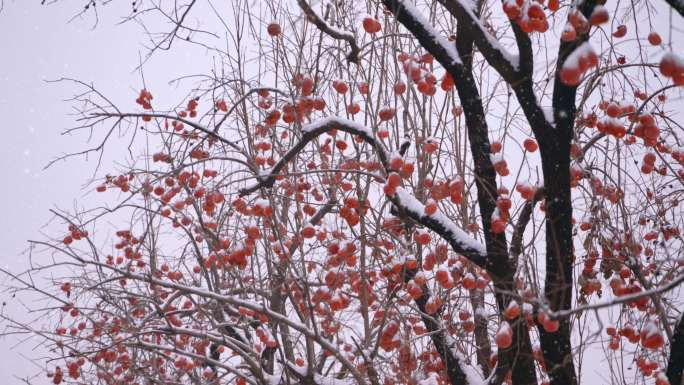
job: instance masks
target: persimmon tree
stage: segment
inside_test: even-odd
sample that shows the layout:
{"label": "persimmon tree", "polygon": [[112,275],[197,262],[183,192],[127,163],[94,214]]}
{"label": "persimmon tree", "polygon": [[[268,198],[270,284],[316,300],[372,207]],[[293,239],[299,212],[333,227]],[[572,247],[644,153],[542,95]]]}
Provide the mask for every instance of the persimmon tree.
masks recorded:
{"label": "persimmon tree", "polygon": [[[165,34],[149,33],[151,54],[190,43],[206,47],[222,64],[208,75],[198,76],[192,90],[174,106],[161,106],[145,86],[124,105],[114,105],[102,90],[76,80],[64,80],[80,89],[73,100],[80,109],[79,126],[69,132],[87,131],[98,142],[77,155],[120,150],[109,142],[116,133],[132,137],[127,166],[100,165],[92,190],[108,204],[83,212],[55,212],[65,231],[32,243],[31,267],[25,272],[9,271],[17,291],[28,291],[51,304],[32,309],[47,323],[25,323],[3,314],[11,332],[39,336],[52,355],[44,370],[53,384],[454,384],[579,384],[584,360],[604,360],[606,383],[682,384],[684,334],[679,287],[684,278],[681,232],[684,158],[681,118],[684,60],[672,49],[683,11],[681,2],[623,2],[536,0],[414,2],[403,0],[315,3],[232,1],[232,12],[197,0],[184,2],[134,2],[129,21],[161,17],[173,25]],[[221,33],[200,29],[190,20],[217,20]],[[90,0],[84,13],[108,4]],[[656,30],[669,33],[669,43]]]}

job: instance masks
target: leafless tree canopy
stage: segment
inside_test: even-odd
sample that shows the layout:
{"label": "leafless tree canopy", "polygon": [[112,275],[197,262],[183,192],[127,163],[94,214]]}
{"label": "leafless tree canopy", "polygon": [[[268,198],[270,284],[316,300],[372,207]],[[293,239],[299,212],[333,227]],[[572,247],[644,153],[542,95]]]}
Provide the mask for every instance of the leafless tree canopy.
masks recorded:
{"label": "leafless tree canopy", "polygon": [[[681,384],[684,355],[682,217],[679,202],[683,195],[682,98],[684,60],[676,51],[676,41],[682,37],[683,1],[438,0],[286,1],[135,0],[122,22],[139,23],[147,50],[136,66],[144,78],[146,60],[163,51],[198,45],[214,58],[215,67],[171,81],[192,86],[174,105],[159,105],[154,89],[142,83],[126,105],[115,105],[97,85],[64,78],[60,84],[75,91],[78,126],[67,131],[90,138],[83,151],[54,159],[73,162],[82,155],[116,154],[120,164],[96,161],[91,197],[104,203],[83,211],[54,211],[64,231],[31,241],[31,266],[27,271],[2,270],[13,279],[10,291],[41,299],[38,306],[29,306],[34,323],[4,313],[5,333],[38,336],[51,359],[38,361],[53,384],[331,384],[574,385],[586,381],[586,360],[603,361],[605,384]],[[75,18],[94,21],[113,4],[105,0],[86,1]],[[110,143],[116,137],[128,140],[128,148]]]}

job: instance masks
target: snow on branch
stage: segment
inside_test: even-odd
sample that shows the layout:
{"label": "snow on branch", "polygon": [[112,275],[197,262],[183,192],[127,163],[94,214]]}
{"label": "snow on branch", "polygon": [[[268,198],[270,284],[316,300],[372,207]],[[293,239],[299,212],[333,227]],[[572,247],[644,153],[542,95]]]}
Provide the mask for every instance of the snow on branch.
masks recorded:
{"label": "snow on branch", "polygon": [[536,303],[547,315],[553,319],[560,319],[569,317],[575,314],[591,310],[595,310],[613,306],[617,304],[622,304],[631,302],[645,297],[649,297],[675,289],[684,282],[684,274],[681,274],[668,282],[649,290],[645,290],[638,292],[617,297],[613,299],[597,303],[582,305],[565,310],[554,311],[544,302],[538,302]]}
{"label": "snow on branch", "polygon": [[447,240],[456,252],[462,254],[474,263],[480,267],[487,268],[487,251],[484,245],[472,238],[441,212],[437,212],[431,215],[424,214],[424,205],[417,200],[414,196],[402,188],[397,188],[395,204],[414,220],[434,231]]}
{"label": "snow on branch", "polygon": [[302,127],[302,136],[298,142],[270,169],[260,174],[257,179],[257,183],[244,188],[239,191],[240,196],[248,195],[263,187],[272,187],[275,182],[277,174],[311,141],[322,134],[330,130],[335,129],[354,135],[357,135],[374,147],[383,166],[387,167],[388,163],[388,156],[385,149],[379,141],[377,141],[373,133],[369,128],[347,119],[336,117],[327,117]]}
{"label": "snow on branch", "polygon": [[439,33],[415,6],[407,1],[403,0],[384,0],[383,2],[390,10],[394,14],[395,18],[417,38],[423,47],[434,56],[436,60],[448,70],[458,66],[463,65],[454,43],[449,41]]}
{"label": "snow on branch", "polygon": [[519,64],[519,57],[511,54],[500,44],[498,40],[487,31],[473,11],[471,7],[466,4],[461,0],[439,0],[440,3],[461,23],[472,38],[475,44],[490,65],[495,68],[504,79],[509,82],[518,76]]}

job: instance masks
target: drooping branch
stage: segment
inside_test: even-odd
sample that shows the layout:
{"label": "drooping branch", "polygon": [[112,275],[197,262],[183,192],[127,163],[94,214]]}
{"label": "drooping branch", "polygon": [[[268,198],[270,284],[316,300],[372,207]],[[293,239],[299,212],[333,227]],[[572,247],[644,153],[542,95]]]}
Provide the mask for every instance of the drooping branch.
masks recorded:
{"label": "drooping branch", "polygon": [[310,142],[322,134],[330,130],[335,129],[354,135],[358,135],[366,142],[372,145],[376,151],[378,157],[384,167],[387,168],[388,162],[388,156],[386,151],[382,144],[376,140],[371,130],[366,127],[352,121],[346,119],[335,117],[327,117],[315,122],[302,127],[302,136],[296,144],[282,156],[282,158],[271,168],[257,177],[257,183],[244,188],[239,191],[240,196],[248,195],[256,191],[261,188],[267,188],[272,187],[276,180],[277,176],[294,157]]}
{"label": "drooping branch", "polygon": [[598,309],[610,307],[615,305],[633,302],[646,297],[650,297],[656,295],[660,295],[676,288],[684,282],[684,274],[666,283],[654,288],[631,294],[620,296],[608,301],[578,306],[567,310],[558,311],[554,311],[548,308],[547,304],[536,302],[547,314],[550,318],[557,319],[565,319],[575,314]]}
{"label": "drooping branch", "polygon": [[350,51],[347,56],[347,60],[352,63],[359,64],[359,58],[360,50],[353,35],[349,32],[340,30],[327,24],[309,5],[306,0],[297,0],[298,4],[308,18],[319,30],[335,39],[348,41],[350,47]]}
{"label": "drooping branch", "polygon": [[266,91],[277,93],[283,95],[287,97],[290,96],[283,91],[279,89],[271,87],[256,87],[252,88],[236,101],[234,102],[232,107],[224,114],[220,121],[217,122],[212,132],[215,134],[217,134],[220,128],[230,115],[236,110],[239,105],[243,102],[251,95],[255,93]]}
{"label": "drooping branch", "polygon": [[115,113],[101,112],[99,113],[94,113],[89,116],[94,117],[111,118],[113,117],[125,119],[123,118],[158,118],[178,121],[195,129],[202,132],[212,138],[227,145],[247,157],[246,151],[235,143],[219,135],[214,131],[207,128],[200,124],[181,117],[160,113],[121,113],[117,112]]}

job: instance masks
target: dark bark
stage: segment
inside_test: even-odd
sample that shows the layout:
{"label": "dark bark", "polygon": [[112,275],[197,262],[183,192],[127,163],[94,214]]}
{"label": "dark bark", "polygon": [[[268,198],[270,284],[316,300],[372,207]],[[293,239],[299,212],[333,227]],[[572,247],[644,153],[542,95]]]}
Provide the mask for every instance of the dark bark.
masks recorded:
{"label": "dark bark", "polygon": [[[450,344],[448,340],[448,334],[445,332],[436,333],[432,332],[430,337],[444,364],[450,382],[454,385],[463,385],[468,384],[466,375],[461,366],[461,363],[457,357],[451,350],[456,348]],[[434,318],[430,317],[425,314],[427,301],[429,298],[429,294],[425,294],[415,301],[422,313],[422,320],[425,325],[427,330],[435,331],[440,329],[440,325],[435,322]]]}
{"label": "dark bark", "polygon": [[680,0],[666,0],[667,3],[677,12],[683,17],[684,17],[684,3]]}
{"label": "dark bark", "polygon": [[[385,0],[385,4],[393,13],[397,20],[415,36],[421,44],[452,76],[463,108],[473,161],[479,209],[481,215],[487,253],[485,268],[492,277],[494,283],[498,308],[501,312],[506,308],[511,299],[507,294],[515,291],[513,276],[514,271],[509,260],[505,233],[495,234],[491,231],[491,218],[496,208],[497,189],[496,174],[490,158],[490,145],[485,113],[482,102],[472,70],[474,28],[473,24],[459,23],[456,38],[456,46],[461,63],[454,63],[453,59],[427,32],[424,27],[407,12],[400,1]],[[499,361],[493,383],[500,383],[510,369],[514,385],[537,384],[534,362],[531,352],[531,343],[526,324],[522,322],[513,322],[514,342],[512,347],[499,352]],[[507,68],[505,58],[500,57],[502,68]]]}
{"label": "dark bark", "polygon": [[682,380],[682,374],[684,367],[684,312],[680,317],[680,319],[673,333],[673,337],[671,341],[670,350],[670,355],[666,375],[671,385],[679,385],[684,384]]}
{"label": "dark bark", "polygon": [[[553,100],[554,110],[554,122],[549,122],[536,97],[532,77],[534,61],[529,37],[515,26],[513,27],[520,58],[519,69],[511,71],[501,54],[494,50],[486,37],[487,32],[482,29],[461,3],[444,0],[439,0],[458,19],[459,25],[464,25],[487,61],[511,86],[539,143],[546,194],[546,271],[545,296],[552,310],[565,310],[571,306],[573,282],[572,277],[573,246],[572,231],[572,212],[570,182],[570,147],[576,110],[575,104],[576,88],[563,85],[560,81],[557,70]],[[559,331],[555,333],[541,333],[541,344],[553,385],[573,385],[577,383],[571,351],[569,322],[563,320]],[[558,69],[562,66],[565,58],[580,44],[587,39],[582,35],[576,42],[560,44]],[[590,1],[582,5],[581,10],[587,17],[593,11],[594,3]]]}
{"label": "dark bark", "polygon": [[[511,299],[506,293],[516,292],[513,280],[514,271],[508,258],[507,243],[504,233],[493,234],[491,230],[491,218],[496,206],[496,174],[490,159],[488,131],[481,99],[469,64],[466,64],[464,70],[457,74],[453,74],[458,94],[462,104],[473,158],[476,183],[478,195],[478,202],[481,215],[488,255],[488,270],[492,272],[493,283],[496,289],[496,299],[499,310],[504,311]],[[533,358],[531,352],[531,344],[526,325],[522,323],[513,323],[514,340],[511,348],[499,352],[499,364],[496,370],[498,375],[504,376],[509,369],[513,372],[513,384],[537,384]],[[472,58],[468,55],[464,63],[469,63]]]}
{"label": "dark bark", "polygon": [[[556,127],[555,135],[545,135],[543,140],[539,140],[546,195],[546,261],[545,296],[551,310],[566,310],[571,307],[573,286],[573,270],[572,207],[570,185],[570,140],[568,132],[572,127]],[[559,331],[552,333],[546,333],[540,327],[541,346],[552,384],[577,384],[570,342],[570,328],[568,319],[562,319]]]}
{"label": "dark bark", "polygon": [[[480,94],[472,73],[473,41],[459,24],[457,31],[456,47],[463,62],[463,65],[450,71],[463,109],[471,152],[473,157],[475,178],[479,206],[490,265],[488,270],[499,280],[511,280],[512,272],[508,266],[507,245],[505,233],[494,234],[491,230],[491,218],[496,208],[497,189],[495,169],[490,158],[490,143],[488,135],[488,128]],[[505,299],[501,298],[499,302],[499,309],[506,305]]]}
{"label": "dark bark", "polygon": [[359,59],[360,49],[357,44],[351,33],[342,33],[338,30],[334,28],[330,28],[323,18],[320,17],[310,6],[305,0],[298,0],[298,4],[307,16],[309,21],[313,23],[319,30],[333,38],[339,40],[346,40],[350,46],[350,51],[347,56],[347,60],[352,63],[359,64]]}
{"label": "dark bark", "polygon": [[509,61],[504,52],[490,42],[489,32],[485,31],[479,21],[479,10],[475,10],[467,9],[465,3],[457,0],[438,0],[447,10],[453,16],[458,20],[457,46],[459,38],[469,42],[470,49],[474,43],[491,66],[509,83],[513,81],[517,76],[517,71],[513,64]]}
{"label": "dark bark", "polygon": [[[475,328],[474,332],[475,336],[475,340],[477,347],[476,355],[477,361],[482,370],[483,374],[485,378],[489,377],[492,369],[490,365],[490,358],[492,353],[488,330],[488,322],[487,317],[483,314],[477,312],[472,316],[475,323]],[[469,294],[472,308],[475,309],[484,306],[484,291],[479,289],[473,289]]]}
{"label": "dark bark", "polygon": [[[560,70],[568,56],[581,44],[589,38],[585,33],[572,42],[562,42],[559,48],[552,103],[555,127],[541,131],[537,128],[535,132],[540,145],[546,200],[546,263],[545,296],[551,310],[567,310],[572,306],[573,276],[572,268],[574,259],[572,228],[572,209],[570,178],[570,147],[573,136],[573,128],[576,115],[576,101],[577,87],[565,85],[560,79]],[[554,333],[548,333],[539,327],[542,351],[552,385],[577,385],[577,379],[572,354],[570,322],[567,318],[560,320],[560,329]],[[595,1],[587,1],[581,5],[580,10],[588,18],[594,10]]]}
{"label": "dark bark", "polygon": [[[430,333],[430,337],[444,364],[448,379],[452,385],[468,385],[467,377],[457,356],[453,351],[457,348],[451,344],[446,329],[436,321],[440,318],[441,309],[436,314],[428,315],[426,307],[431,295],[427,285],[422,285],[422,294],[419,298],[415,299],[415,302],[421,312],[421,318],[426,328]],[[408,270],[404,272],[404,282],[410,281],[418,271],[414,270]]]}

